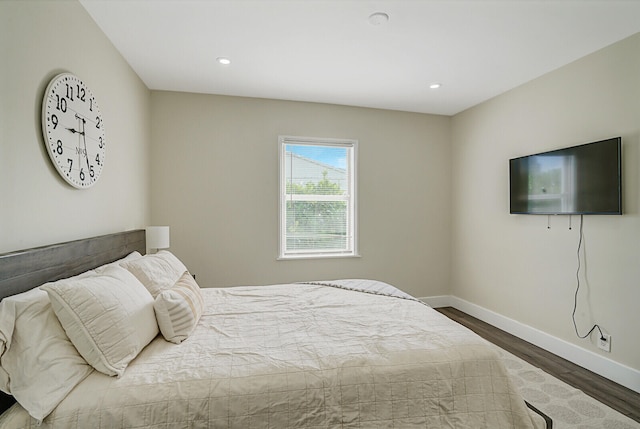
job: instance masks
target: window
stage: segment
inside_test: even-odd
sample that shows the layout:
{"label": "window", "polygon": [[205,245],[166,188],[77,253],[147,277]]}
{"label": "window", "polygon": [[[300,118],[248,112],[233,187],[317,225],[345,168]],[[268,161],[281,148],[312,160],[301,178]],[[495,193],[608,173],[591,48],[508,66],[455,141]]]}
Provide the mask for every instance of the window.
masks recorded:
{"label": "window", "polygon": [[356,160],[357,140],[324,139],[303,137],[279,136],[280,154],[280,258],[295,258],[357,256],[356,213]]}

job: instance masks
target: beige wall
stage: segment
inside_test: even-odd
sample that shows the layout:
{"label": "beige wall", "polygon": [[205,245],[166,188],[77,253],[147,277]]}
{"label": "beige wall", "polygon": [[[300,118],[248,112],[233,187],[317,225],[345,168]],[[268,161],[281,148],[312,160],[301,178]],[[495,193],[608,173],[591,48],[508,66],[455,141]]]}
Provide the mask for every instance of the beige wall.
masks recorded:
{"label": "beige wall", "polygon": [[508,158],[621,135],[623,139],[623,158],[624,216],[584,216],[586,261],[582,261],[581,292],[576,318],[583,335],[596,322],[612,335],[612,352],[605,355],[621,363],[640,370],[640,343],[638,339],[640,291],[640,62],[640,33],[630,38],[455,116],[452,121],[453,211],[452,294],[471,302],[599,354],[603,354],[592,341],[577,339],[571,319],[576,280],[579,217],[573,216],[573,229],[569,231],[569,217],[551,217],[551,229],[547,229],[547,216],[510,215],[508,204]]}
{"label": "beige wall", "polygon": [[[450,215],[449,148],[450,119],[446,117],[319,104],[153,91],[152,96],[152,223],[171,225],[171,249],[183,259],[203,286],[224,286],[246,284],[262,284],[332,278],[375,278],[392,283],[417,296],[439,295],[448,292]],[[361,258],[343,259],[278,261],[278,138],[280,134],[319,137],[351,138],[359,140],[359,225]]]}
{"label": "beige wall", "polygon": [[[149,218],[149,182],[148,155],[150,136],[149,101],[150,93],[77,1],[0,1],[0,197],[0,252],[10,251],[145,226]],[[104,116],[107,142],[106,163],[100,180],[89,190],[77,190],[66,184],[50,162],[41,134],[41,107],[43,94],[49,79],[61,72],[72,72],[84,80],[94,93]]]}

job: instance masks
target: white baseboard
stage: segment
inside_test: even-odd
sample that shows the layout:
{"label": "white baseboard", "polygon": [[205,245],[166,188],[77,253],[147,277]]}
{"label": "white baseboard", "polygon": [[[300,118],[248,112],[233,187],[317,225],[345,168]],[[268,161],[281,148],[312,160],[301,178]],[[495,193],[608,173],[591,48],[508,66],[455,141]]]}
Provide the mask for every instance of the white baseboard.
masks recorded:
{"label": "white baseboard", "polygon": [[451,297],[450,295],[447,295],[443,296],[436,296],[432,297],[418,298],[422,301],[426,303],[430,306],[434,308],[444,307],[451,306]]}
{"label": "white baseboard", "polygon": [[452,295],[420,298],[434,308],[450,306],[496,327],[572,362],[634,391],[640,393],[640,371],[622,364],[558,338],[532,327]]}

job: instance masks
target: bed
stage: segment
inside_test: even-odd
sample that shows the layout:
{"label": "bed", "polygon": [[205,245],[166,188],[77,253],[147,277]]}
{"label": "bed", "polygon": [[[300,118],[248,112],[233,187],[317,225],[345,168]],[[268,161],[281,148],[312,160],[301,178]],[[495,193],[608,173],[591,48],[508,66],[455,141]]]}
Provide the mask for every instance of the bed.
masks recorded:
{"label": "bed", "polygon": [[[368,280],[338,280],[276,285],[223,288],[200,288],[181,261],[169,252],[142,256],[145,250],[144,231],[138,230],[0,255],[0,388],[3,392],[0,428],[199,428],[493,428],[547,428],[551,425],[524,402],[491,346],[475,334],[389,284]],[[46,327],[37,330],[39,316]]]}

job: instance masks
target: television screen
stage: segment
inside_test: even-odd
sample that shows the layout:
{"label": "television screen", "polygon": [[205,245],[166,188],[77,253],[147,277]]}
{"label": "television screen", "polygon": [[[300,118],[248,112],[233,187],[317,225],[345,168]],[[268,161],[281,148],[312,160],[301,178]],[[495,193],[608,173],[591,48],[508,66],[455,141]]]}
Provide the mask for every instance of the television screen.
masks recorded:
{"label": "television screen", "polygon": [[621,137],[610,139],[543,153],[510,159],[510,213],[515,214],[622,214],[621,171]]}

